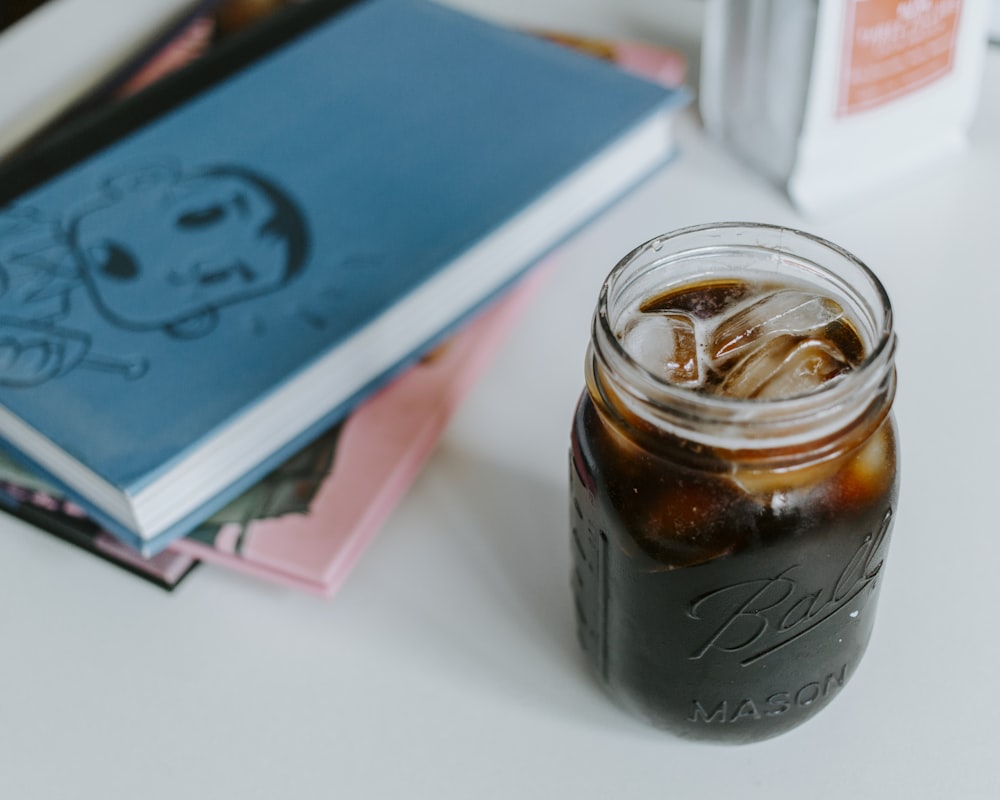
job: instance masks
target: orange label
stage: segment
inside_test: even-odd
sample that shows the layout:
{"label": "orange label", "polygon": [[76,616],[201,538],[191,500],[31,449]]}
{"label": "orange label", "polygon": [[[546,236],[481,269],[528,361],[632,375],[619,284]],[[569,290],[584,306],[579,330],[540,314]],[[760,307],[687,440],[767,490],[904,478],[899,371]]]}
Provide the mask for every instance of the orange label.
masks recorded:
{"label": "orange label", "polygon": [[931,83],[949,73],[953,66],[962,0],[846,0],[844,47],[837,114],[845,115],[876,107]]}

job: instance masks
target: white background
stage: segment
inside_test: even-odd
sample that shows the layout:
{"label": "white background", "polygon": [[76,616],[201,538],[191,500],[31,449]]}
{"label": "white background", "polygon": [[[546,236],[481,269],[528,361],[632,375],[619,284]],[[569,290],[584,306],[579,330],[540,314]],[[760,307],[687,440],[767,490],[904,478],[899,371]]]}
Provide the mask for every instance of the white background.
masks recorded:
{"label": "white background", "polygon": [[[999,798],[1000,794],[998,523],[997,321],[1000,317],[1000,47],[990,53],[981,109],[967,149],[819,219],[801,219],[777,191],[705,139],[693,108],[679,120],[680,158],[570,243],[557,272],[453,423],[427,469],[334,600],[322,601],[204,565],[172,596],[7,518],[0,520],[0,798],[289,798],[294,797],[571,798]],[[637,243],[679,226],[733,218],[802,226],[850,249],[880,273],[894,301],[900,340],[897,414],[902,436],[902,493],[873,642],[857,674],[833,704],[805,726],[774,740],[742,748],[687,744],[656,731],[620,711],[593,682],[575,645],[569,582],[566,482],[569,423],[580,388],[589,319],[599,284],[614,262]],[[452,0],[452,4],[508,22],[672,44],[688,52],[696,79],[701,0]]]}

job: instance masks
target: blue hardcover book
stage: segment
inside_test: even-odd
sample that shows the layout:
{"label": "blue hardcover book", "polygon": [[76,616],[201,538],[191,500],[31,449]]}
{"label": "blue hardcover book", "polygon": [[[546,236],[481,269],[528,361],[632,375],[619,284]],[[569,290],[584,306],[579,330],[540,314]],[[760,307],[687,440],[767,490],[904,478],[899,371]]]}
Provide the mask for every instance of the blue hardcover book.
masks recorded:
{"label": "blue hardcover book", "polygon": [[672,154],[671,122],[686,95],[622,73],[611,65],[421,0],[312,0],[225,44],[201,61],[78,127],[54,137],[0,170],[0,436],[39,471],[58,482],[122,539],[151,554],[186,532],[345,414],[358,400],[411,363],[558,243],[666,160]]}

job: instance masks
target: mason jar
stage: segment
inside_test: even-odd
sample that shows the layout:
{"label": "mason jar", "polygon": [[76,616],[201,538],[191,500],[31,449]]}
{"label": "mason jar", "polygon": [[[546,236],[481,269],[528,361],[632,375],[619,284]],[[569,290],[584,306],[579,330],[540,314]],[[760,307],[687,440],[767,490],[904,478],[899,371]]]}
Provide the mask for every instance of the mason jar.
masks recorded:
{"label": "mason jar", "polygon": [[894,333],[890,303],[882,284],[861,261],[835,244],[796,230],[750,223],[723,223],[689,228],[658,237],[636,248],[614,267],[600,291],[586,362],[586,383],[572,425],[570,469],[573,578],[579,640],[600,681],[623,705],[656,725],[687,737],[742,742],[771,737],[804,722],[840,694],[862,659],[872,631],[897,500],[897,433],[891,410],[895,390]]}

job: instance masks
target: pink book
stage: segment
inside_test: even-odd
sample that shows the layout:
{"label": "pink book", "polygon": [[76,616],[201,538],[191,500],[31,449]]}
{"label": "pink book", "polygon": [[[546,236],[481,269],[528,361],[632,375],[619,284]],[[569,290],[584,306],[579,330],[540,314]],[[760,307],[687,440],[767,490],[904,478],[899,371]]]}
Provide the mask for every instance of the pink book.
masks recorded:
{"label": "pink book", "polygon": [[543,266],[534,268],[517,286],[434,352],[364,403],[343,422],[189,536],[172,544],[168,551],[183,554],[328,597],[339,587],[364,549],[408,489],[433,450],[451,416],[493,357],[548,271]]}

